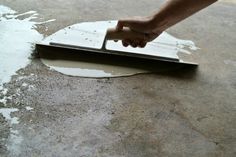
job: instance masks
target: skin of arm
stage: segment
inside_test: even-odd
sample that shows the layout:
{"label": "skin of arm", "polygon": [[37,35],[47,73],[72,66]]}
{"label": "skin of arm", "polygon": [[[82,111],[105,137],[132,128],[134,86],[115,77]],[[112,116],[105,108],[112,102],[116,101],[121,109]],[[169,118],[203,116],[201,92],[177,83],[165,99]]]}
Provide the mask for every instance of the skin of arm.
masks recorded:
{"label": "skin of arm", "polygon": [[116,28],[118,32],[119,31],[120,31],[125,27],[129,28],[134,34],[137,33],[143,33],[144,37],[141,39],[134,38],[130,39],[125,38],[121,40],[123,41],[122,42],[125,47],[129,46],[129,45],[133,47],[145,47],[146,43],[151,41],[158,37],[162,32],[172,26],[190,16],[217,1],[218,0],[167,0],[167,2],[162,6],[161,7],[159,11],[150,16],[146,17],[137,17],[119,20]]}

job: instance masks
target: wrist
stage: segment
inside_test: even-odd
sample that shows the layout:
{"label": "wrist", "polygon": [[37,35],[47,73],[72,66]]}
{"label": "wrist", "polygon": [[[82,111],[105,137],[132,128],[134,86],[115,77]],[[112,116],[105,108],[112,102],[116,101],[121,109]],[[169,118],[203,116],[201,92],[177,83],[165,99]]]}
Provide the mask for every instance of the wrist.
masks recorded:
{"label": "wrist", "polygon": [[159,14],[158,13],[154,15],[150,18],[150,23],[152,24],[150,24],[152,28],[151,29],[155,32],[161,32],[165,31],[168,27],[168,21]]}

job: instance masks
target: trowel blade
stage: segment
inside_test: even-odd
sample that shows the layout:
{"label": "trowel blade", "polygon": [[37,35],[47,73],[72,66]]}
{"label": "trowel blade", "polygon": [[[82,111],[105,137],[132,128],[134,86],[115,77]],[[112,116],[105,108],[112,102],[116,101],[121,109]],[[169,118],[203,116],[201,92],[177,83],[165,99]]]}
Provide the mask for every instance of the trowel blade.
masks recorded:
{"label": "trowel blade", "polygon": [[115,51],[106,50],[106,51],[100,49],[92,48],[79,47],[71,45],[66,45],[60,44],[56,45],[40,44],[36,44],[36,50],[40,57],[42,58],[54,60],[70,60],[77,61],[84,60],[84,58],[87,62],[91,62],[99,60],[104,63],[108,62],[114,64],[121,64],[118,62],[122,62],[123,65],[126,61],[127,66],[132,66],[131,62],[140,62],[140,64],[154,65],[157,63],[161,63],[165,62],[167,64],[171,63],[176,65],[178,64],[195,66],[199,65],[197,63],[180,61],[178,60],[162,57],[156,57],[140,54],[133,54],[125,52]]}

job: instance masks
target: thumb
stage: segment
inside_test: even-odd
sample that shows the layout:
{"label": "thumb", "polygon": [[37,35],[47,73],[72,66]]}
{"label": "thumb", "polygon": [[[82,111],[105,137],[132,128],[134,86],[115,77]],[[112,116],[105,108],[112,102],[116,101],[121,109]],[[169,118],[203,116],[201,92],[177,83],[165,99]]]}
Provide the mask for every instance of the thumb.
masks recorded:
{"label": "thumb", "polygon": [[120,31],[124,28],[122,27],[127,27],[131,28],[132,26],[133,21],[128,19],[124,20],[119,20],[116,27],[117,30]]}

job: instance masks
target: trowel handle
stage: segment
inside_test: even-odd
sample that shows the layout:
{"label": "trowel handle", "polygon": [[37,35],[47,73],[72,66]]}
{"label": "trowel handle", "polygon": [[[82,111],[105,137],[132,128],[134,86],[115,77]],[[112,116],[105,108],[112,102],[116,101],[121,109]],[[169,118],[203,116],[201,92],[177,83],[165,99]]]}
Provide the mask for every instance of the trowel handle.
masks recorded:
{"label": "trowel handle", "polygon": [[118,30],[114,28],[109,28],[107,31],[106,35],[106,39],[109,40],[115,40],[130,39],[144,39],[144,37],[145,37],[143,33],[136,32],[131,30],[128,28],[123,28],[122,30]]}
{"label": "trowel handle", "polygon": [[123,28],[122,30],[118,30],[114,28],[109,28],[107,31],[106,35],[103,42],[102,49],[106,50],[106,46],[107,40],[115,40],[130,39],[144,39],[145,37],[146,36],[142,33],[137,32],[133,31],[128,28]]}

